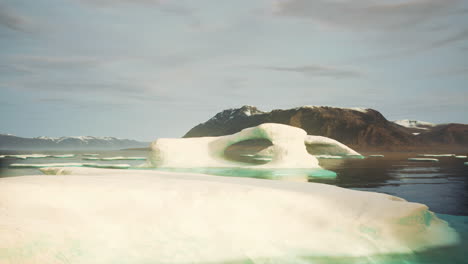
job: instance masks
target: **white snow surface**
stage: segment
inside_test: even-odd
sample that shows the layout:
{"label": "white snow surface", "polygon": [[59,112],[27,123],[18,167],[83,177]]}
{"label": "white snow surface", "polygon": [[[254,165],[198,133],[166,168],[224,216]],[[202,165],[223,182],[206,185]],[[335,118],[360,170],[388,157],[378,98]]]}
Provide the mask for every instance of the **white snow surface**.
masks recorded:
{"label": "white snow surface", "polygon": [[98,264],[105,263],[220,263],[224,261],[248,260],[252,263],[265,263],[265,259],[292,259],[307,256],[364,256],[389,253],[408,253],[433,247],[449,245],[459,242],[456,232],[421,204],[407,202],[402,199],[385,194],[351,190],[325,184],[276,181],[245,178],[211,176],[198,174],[173,173],[143,170],[113,170],[82,168],[49,168],[41,170],[48,174],[66,174],[66,177],[46,176],[29,176],[0,178],[0,225],[2,237],[0,241],[0,263],[48,263]]}
{"label": "white snow surface", "polygon": [[[151,152],[148,159],[147,166],[150,167],[173,168],[182,167],[186,168],[195,167],[236,167],[293,168],[320,168],[318,160],[307,152],[306,145],[320,145],[339,153],[346,154],[359,155],[359,153],[336,141],[325,137],[315,136],[308,136],[303,129],[281,124],[267,123],[258,126],[244,129],[241,131],[232,135],[216,137],[186,138],[162,138],[158,139],[151,144]],[[226,148],[233,144],[250,139],[266,139],[271,141],[273,145],[268,148],[267,152],[272,155],[272,159],[269,163],[261,165],[242,165],[224,158],[224,152]]]}
{"label": "white snow surface", "polygon": [[395,123],[402,126],[409,128],[414,128],[418,129],[427,130],[427,128],[421,126],[427,126],[431,127],[436,126],[436,124],[428,122],[416,120],[403,119],[405,120],[400,120],[392,121]]}

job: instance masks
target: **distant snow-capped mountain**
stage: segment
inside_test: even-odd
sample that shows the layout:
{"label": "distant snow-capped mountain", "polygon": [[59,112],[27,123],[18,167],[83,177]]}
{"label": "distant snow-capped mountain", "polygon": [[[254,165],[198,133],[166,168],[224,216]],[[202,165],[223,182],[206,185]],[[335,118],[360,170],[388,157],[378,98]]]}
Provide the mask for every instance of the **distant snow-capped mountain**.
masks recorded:
{"label": "distant snow-capped mountain", "polygon": [[76,136],[62,137],[47,137],[43,136],[39,137],[31,138],[18,137],[10,134],[0,134],[0,149],[74,149],[111,149],[134,148],[147,147],[150,143],[126,139],[123,139],[112,137]]}

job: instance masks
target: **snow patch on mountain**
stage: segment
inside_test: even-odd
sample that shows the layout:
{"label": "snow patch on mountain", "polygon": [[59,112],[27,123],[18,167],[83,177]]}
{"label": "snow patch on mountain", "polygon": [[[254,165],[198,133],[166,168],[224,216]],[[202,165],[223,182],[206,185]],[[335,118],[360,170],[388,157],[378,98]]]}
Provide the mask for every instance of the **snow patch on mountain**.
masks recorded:
{"label": "snow patch on mountain", "polygon": [[417,129],[426,130],[430,127],[432,127],[436,126],[436,124],[428,122],[416,120],[403,119],[405,120],[400,120],[392,121],[395,123],[401,126],[409,128],[413,128]]}

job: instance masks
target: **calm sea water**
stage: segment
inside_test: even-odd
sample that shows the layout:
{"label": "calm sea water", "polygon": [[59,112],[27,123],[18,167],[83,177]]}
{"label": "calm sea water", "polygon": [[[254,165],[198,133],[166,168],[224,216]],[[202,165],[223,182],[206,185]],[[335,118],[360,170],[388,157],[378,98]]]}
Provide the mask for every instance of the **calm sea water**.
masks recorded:
{"label": "calm sea water", "polygon": [[[321,166],[330,171],[285,170],[263,170],[206,168],[193,171],[225,176],[232,176],[316,182],[330,184],[352,189],[385,193],[401,197],[409,201],[422,203],[428,205],[431,211],[437,213],[439,217],[449,222],[461,235],[462,243],[455,247],[437,249],[409,255],[395,255],[375,256],[364,258],[305,258],[302,263],[331,263],[338,264],[361,263],[386,263],[439,264],[468,263],[468,256],[466,252],[468,248],[468,166],[463,164],[468,160],[451,157],[440,157],[438,162],[413,162],[406,160],[411,157],[416,157],[416,154],[400,153],[384,153],[385,157],[370,157],[363,159],[343,159],[339,160],[325,159],[320,160]],[[7,154],[26,154],[37,153],[53,155],[64,154],[76,154],[74,158],[52,158],[20,160],[16,159],[0,159],[0,177],[12,177],[22,175],[30,175],[41,174],[38,169],[31,168],[13,169],[8,167],[13,163],[89,163],[112,164],[128,164],[135,167],[145,162],[140,160],[97,161],[83,160],[85,152],[99,154],[98,158],[119,156],[134,157],[147,157],[148,151],[108,151],[64,152],[52,151],[12,153],[0,153],[0,155]]]}

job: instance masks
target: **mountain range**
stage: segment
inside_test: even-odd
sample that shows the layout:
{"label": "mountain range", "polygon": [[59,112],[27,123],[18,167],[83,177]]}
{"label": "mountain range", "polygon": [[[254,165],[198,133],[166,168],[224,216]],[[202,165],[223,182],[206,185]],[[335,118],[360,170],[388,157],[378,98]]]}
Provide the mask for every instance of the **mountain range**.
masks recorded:
{"label": "mountain range", "polygon": [[42,137],[28,138],[20,137],[9,134],[0,134],[0,149],[20,150],[21,149],[29,150],[36,149],[45,149],[49,150],[60,149],[72,149],[76,150],[85,149],[91,149],[95,150],[104,149],[115,149],[136,148],[147,147],[150,143],[126,139],[121,139],[113,137],[99,137],[87,136],[65,137],[54,138],[48,137]]}
{"label": "mountain range", "polygon": [[468,151],[468,125],[455,123],[445,124],[434,124],[413,120],[388,121],[378,110],[361,108],[344,108],[320,106],[306,106],[290,109],[277,109],[266,113],[253,106],[243,106],[243,107],[221,111],[207,121],[194,127],[187,132],[184,137],[218,136],[236,133],[245,128],[255,126],[264,123],[277,123],[290,125],[304,129],[310,135],[317,135],[329,137],[339,141],[359,151],[464,151]]}

